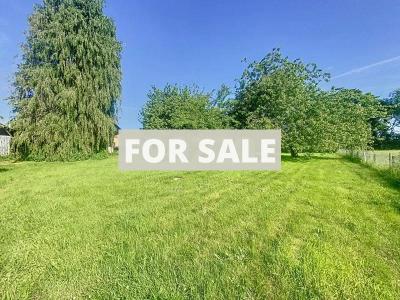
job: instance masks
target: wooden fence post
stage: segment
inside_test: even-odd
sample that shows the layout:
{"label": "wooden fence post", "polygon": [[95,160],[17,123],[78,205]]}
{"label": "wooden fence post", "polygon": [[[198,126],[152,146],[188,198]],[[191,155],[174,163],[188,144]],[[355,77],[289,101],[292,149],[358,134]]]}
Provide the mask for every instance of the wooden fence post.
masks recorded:
{"label": "wooden fence post", "polygon": [[390,152],[389,154],[389,168],[393,167],[392,166],[392,156]]}

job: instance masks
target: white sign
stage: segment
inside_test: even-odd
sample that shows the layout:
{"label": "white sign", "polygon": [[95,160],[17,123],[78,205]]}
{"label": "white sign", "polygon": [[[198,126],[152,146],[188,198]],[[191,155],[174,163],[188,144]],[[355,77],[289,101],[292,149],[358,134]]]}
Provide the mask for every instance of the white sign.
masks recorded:
{"label": "white sign", "polygon": [[123,130],[120,134],[120,169],[125,170],[276,170],[280,169],[281,161],[280,157],[281,133],[277,130]]}

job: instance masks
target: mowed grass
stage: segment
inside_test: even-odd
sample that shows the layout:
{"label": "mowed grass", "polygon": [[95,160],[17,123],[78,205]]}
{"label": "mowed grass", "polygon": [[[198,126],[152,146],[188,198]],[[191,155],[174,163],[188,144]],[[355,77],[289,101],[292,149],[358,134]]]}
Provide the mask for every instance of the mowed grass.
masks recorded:
{"label": "mowed grass", "polygon": [[115,158],[105,160],[70,163],[16,163],[0,162],[0,298],[9,299],[234,299],[300,299],[319,298],[400,299],[400,189],[395,181],[368,167],[337,158],[321,157],[296,161],[284,159],[282,172],[119,172]]}

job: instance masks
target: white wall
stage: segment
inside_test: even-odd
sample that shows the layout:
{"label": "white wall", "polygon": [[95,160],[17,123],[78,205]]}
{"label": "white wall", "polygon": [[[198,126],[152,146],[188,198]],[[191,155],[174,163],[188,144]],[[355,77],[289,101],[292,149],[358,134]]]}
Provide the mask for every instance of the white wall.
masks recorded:
{"label": "white wall", "polygon": [[0,156],[5,156],[10,154],[10,147],[11,137],[9,136],[0,136]]}

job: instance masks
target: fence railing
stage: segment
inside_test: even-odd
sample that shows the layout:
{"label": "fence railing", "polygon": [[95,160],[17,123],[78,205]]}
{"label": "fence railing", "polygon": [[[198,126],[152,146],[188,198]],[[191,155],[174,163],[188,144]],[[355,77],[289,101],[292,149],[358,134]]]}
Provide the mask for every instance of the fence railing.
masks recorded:
{"label": "fence railing", "polygon": [[364,163],[378,166],[382,167],[395,168],[400,168],[400,151],[360,151],[342,150],[341,153],[348,156],[359,159]]}

